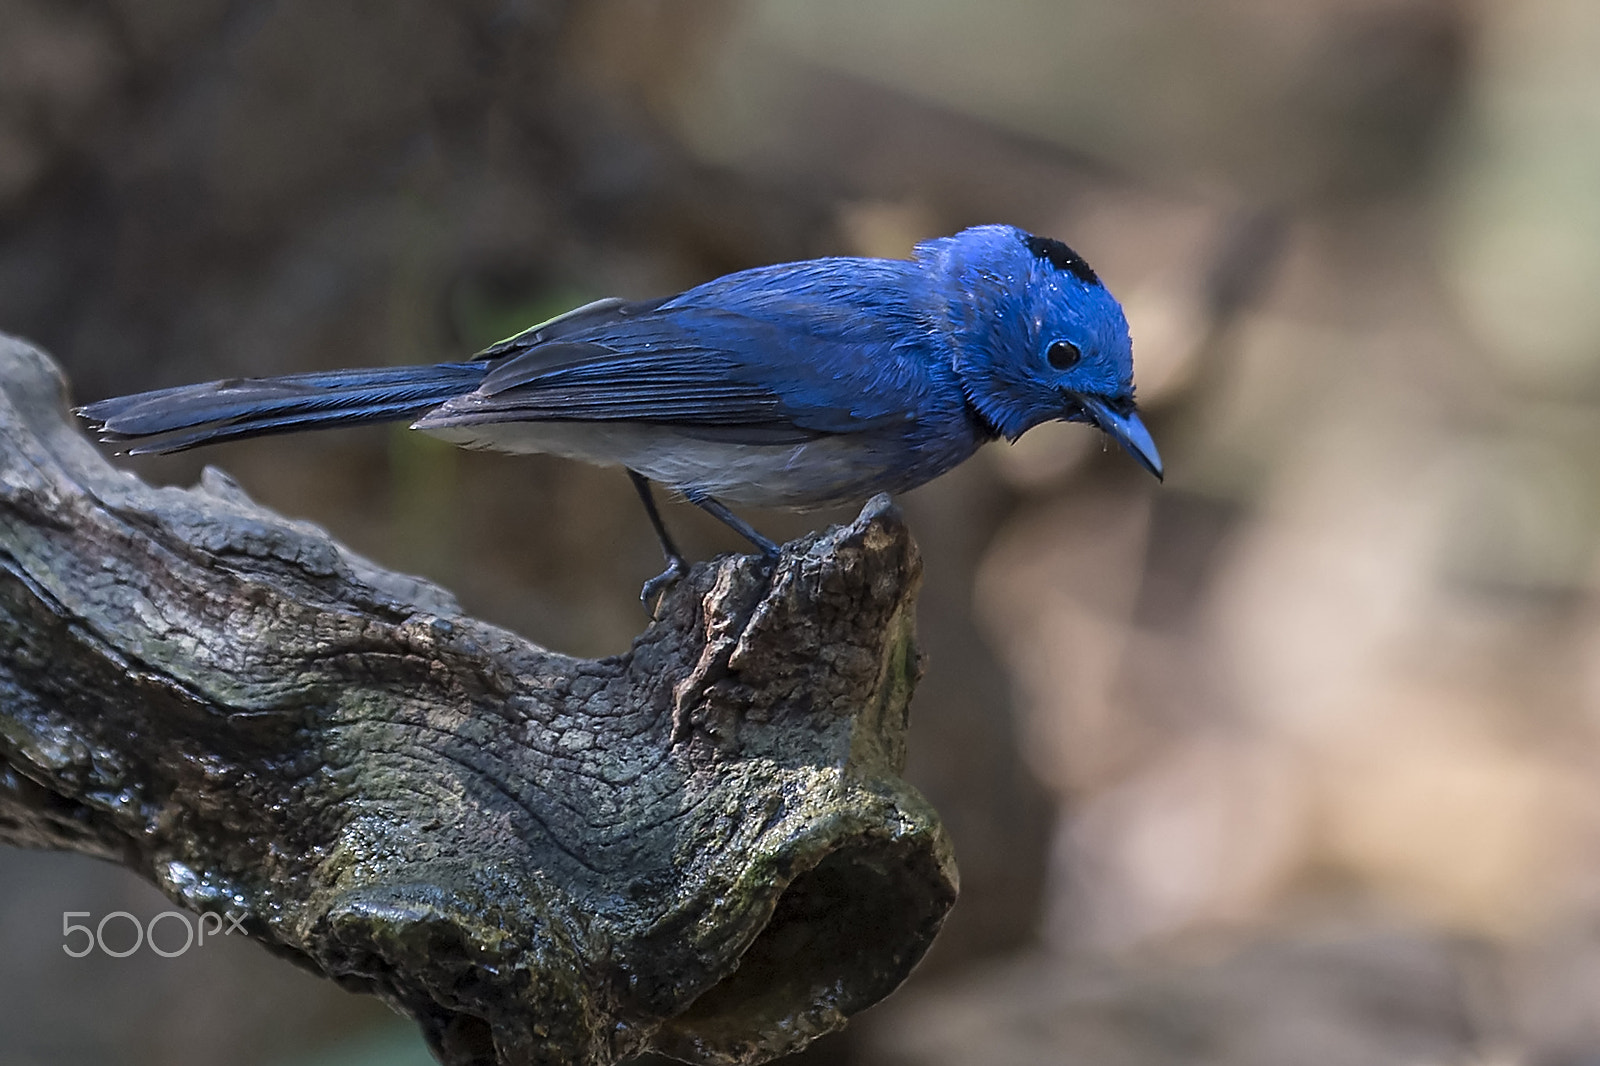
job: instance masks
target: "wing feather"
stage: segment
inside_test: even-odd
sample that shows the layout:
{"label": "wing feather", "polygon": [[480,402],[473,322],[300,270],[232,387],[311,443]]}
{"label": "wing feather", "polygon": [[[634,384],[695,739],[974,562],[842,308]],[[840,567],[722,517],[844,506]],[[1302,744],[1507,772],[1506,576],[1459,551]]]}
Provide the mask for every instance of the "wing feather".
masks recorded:
{"label": "wing feather", "polygon": [[899,350],[932,341],[905,305],[853,298],[832,274],[832,289],[782,267],[751,271],[741,285],[719,278],[716,293],[693,290],[670,301],[642,304],[602,300],[498,344],[483,354],[495,358],[479,388],[435,408],[415,424],[420,429],[519,421],[625,421],[675,425],[728,440],[770,443],[886,428],[913,418],[905,391],[926,361]]}

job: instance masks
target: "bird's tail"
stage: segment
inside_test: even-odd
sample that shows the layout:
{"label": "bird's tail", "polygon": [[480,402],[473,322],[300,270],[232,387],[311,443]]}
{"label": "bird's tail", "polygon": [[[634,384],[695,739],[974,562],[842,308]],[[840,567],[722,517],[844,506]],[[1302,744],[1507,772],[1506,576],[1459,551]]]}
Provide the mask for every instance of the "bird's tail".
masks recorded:
{"label": "bird's tail", "polygon": [[476,389],[487,371],[487,361],[320,372],[270,378],[234,379],[170,388],[103,400],[77,409],[76,413],[91,423],[104,442],[116,444],[127,454],[176,452],[202,445],[278,433],[391,421],[415,417],[454,396]]}

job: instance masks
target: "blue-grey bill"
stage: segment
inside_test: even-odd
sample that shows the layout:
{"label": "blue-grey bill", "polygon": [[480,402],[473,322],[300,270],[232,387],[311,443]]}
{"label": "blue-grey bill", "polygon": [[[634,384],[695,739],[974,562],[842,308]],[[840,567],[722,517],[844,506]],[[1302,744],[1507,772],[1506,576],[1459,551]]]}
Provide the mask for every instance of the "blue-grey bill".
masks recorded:
{"label": "blue-grey bill", "polygon": [[1076,397],[1097,426],[1116,441],[1146,469],[1160,480],[1164,478],[1163,465],[1154,441],[1136,412],[1118,413],[1103,400],[1092,396],[1080,395]]}

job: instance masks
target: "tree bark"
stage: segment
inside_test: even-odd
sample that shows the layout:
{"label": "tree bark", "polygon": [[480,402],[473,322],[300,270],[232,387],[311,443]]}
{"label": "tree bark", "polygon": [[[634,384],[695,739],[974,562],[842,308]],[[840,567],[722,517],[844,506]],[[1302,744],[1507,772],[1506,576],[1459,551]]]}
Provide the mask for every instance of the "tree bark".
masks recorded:
{"label": "tree bark", "polygon": [[445,1064],[607,1063],[652,1049],[696,1063],[755,1063],[795,1050],[893,990],[923,954],[956,896],[956,871],[937,815],[899,776],[917,663],[912,617],[920,560],[895,509],[880,496],[852,523],[788,544],[775,565],[733,555],[696,566],[625,655],[589,661],[547,651],[462,613],[447,591],[361,560],[317,528],[261,509],[214,468],[195,489],[153,488],[111,467],[66,416],[60,372],[38,350],[0,336],[0,842],[89,853],[128,865],[189,909],[230,915],[266,947],[415,1017]]}

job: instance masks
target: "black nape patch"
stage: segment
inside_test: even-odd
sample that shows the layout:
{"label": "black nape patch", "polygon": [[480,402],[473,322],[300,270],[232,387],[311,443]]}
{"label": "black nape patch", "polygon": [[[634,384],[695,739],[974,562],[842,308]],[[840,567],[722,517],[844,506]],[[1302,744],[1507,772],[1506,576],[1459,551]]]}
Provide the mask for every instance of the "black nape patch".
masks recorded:
{"label": "black nape patch", "polygon": [[1057,269],[1069,272],[1085,283],[1092,285],[1101,285],[1100,279],[1084,259],[1065,243],[1054,239],[1024,233],[1024,243],[1034,255],[1047,261]]}

